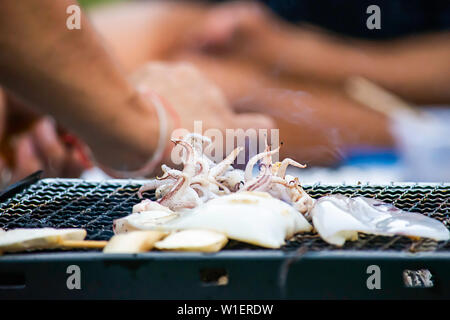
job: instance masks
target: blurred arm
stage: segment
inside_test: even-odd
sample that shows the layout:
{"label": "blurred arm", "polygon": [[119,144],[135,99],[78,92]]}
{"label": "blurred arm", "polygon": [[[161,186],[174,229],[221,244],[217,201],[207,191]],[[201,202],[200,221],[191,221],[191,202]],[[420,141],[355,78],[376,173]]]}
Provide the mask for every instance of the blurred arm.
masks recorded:
{"label": "blurred arm", "polygon": [[448,85],[450,78],[450,32],[445,32],[418,36],[388,41],[365,41],[335,36],[317,29],[296,26],[280,20],[266,8],[251,2],[230,2],[216,7],[209,12],[197,33],[198,44],[206,50],[222,50],[222,54],[240,55],[241,59],[265,67],[265,72],[294,78],[300,81],[307,81],[341,86],[349,77],[357,75],[365,77],[413,102],[420,103],[450,103],[450,91]]}
{"label": "blurred arm", "polygon": [[124,169],[123,164],[129,165],[129,169],[138,168],[148,159],[156,148],[159,131],[158,119],[154,108],[145,101],[127,81],[115,62],[102,45],[100,39],[82,13],[81,30],[67,30],[66,19],[70,16],[65,12],[68,6],[77,2],[70,0],[30,0],[26,1],[2,0],[0,6],[0,82],[5,86],[45,113],[51,114],[64,126],[68,128],[86,142],[93,150],[98,160],[104,164]]}
{"label": "blurred arm", "polygon": [[299,77],[341,84],[351,76],[358,75],[366,77],[386,88],[391,90],[416,103],[450,103],[450,91],[447,86],[450,80],[450,33],[417,36],[405,39],[377,42],[338,39],[319,32],[314,32],[290,27],[282,32],[277,31],[268,39],[273,39],[273,45],[268,45],[261,49],[265,63],[273,62],[286,73]]}

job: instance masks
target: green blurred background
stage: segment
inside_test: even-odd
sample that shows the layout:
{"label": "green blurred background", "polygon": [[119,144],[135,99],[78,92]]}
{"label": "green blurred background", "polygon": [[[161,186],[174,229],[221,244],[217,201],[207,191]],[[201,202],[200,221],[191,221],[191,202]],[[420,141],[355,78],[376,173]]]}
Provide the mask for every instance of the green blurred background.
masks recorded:
{"label": "green blurred background", "polygon": [[99,4],[115,2],[123,1],[125,0],[78,0],[78,1],[82,7],[91,7]]}

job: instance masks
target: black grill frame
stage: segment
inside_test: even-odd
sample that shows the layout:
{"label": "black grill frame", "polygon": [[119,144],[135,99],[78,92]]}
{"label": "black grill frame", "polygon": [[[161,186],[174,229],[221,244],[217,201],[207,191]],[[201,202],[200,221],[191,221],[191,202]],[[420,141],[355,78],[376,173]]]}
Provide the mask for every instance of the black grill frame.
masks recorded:
{"label": "black grill frame", "polygon": [[[327,244],[314,234],[297,235],[279,250],[263,249],[232,241],[223,251],[214,254],[153,252],[134,255],[106,255],[100,252],[73,251],[69,252],[52,251],[20,254],[8,254],[0,257],[0,279],[13,271],[24,275],[27,283],[22,289],[3,288],[0,280],[0,298],[143,298],[175,298],[179,299],[226,298],[362,298],[450,298],[450,277],[447,272],[450,265],[450,242],[437,242],[429,240],[414,241],[403,237],[380,237],[362,234],[359,241],[349,242],[341,249]],[[143,180],[129,180],[86,181],[78,179],[42,179],[4,201],[0,205],[0,228],[35,227],[84,227],[88,233],[88,239],[105,240],[112,236],[112,220],[129,214],[133,205],[139,201],[136,193]],[[356,185],[334,184],[330,185],[318,184],[304,186],[305,190],[315,198],[328,194],[360,195],[377,198],[395,205],[403,210],[422,213],[438,219],[450,227],[449,196],[450,184],[414,183],[394,183],[387,185],[360,184]],[[402,270],[419,270],[427,267],[436,279],[434,288],[405,289],[401,279]],[[89,289],[82,294],[65,289],[66,269],[68,264],[78,264],[87,276],[85,283]],[[224,287],[209,287],[200,281],[199,270],[211,267],[225,268],[230,276],[230,284]],[[376,294],[365,287],[366,269],[369,264],[376,264],[382,267],[384,283],[390,290],[381,294]],[[55,279],[55,285],[39,287],[40,279]],[[155,276],[150,284],[145,277],[147,273]],[[117,285],[128,288],[127,293],[117,289]],[[145,290],[146,286],[157,288],[157,292]],[[94,287],[89,281],[98,281],[102,284]],[[261,278],[271,279],[265,282],[256,281]],[[305,274],[314,275],[309,279]]]}

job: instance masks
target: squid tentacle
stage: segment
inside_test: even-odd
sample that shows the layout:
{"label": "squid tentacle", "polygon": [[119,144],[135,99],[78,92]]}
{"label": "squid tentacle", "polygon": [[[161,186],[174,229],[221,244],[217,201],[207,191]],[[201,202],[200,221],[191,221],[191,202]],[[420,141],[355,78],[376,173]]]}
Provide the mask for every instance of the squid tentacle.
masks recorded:
{"label": "squid tentacle", "polygon": [[217,178],[219,176],[224,174],[227,169],[231,166],[239,154],[243,149],[242,147],[237,147],[223,160],[220,162],[210,170],[210,174],[213,178]]}
{"label": "squid tentacle", "polygon": [[142,193],[146,192],[147,191],[154,190],[160,187],[169,183],[170,183],[169,181],[165,180],[160,180],[154,179],[140,187],[137,193],[139,198],[142,199]]}
{"label": "squid tentacle", "polygon": [[209,146],[212,142],[210,138],[196,133],[189,133],[183,138],[183,142],[184,141],[192,146],[195,153],[199,156],[203,154],[203,143],[207,143]]}
{"label": "squid tentacle", "polygon": [[270,167],[267,166],[263,164],[261,166],[261,170],[260,175],[249,182],[245,184],[243,188],[238,191],[267,191],[267,190],[270,186],[271,180],[272,182],[272,177]]}
{"label": "squid tentacle", "polygon": [[185,154],[185,158],[182,160],[184,165],[183,173],[184,173],[190,177],[194,176],[196,171],[195,160],[195,156],[193,148],[190,144],[182,140],[178,139],[172,139],[172,143],[173,141],[176,145],[180,145],[184,148]]}
{"label": "squid tentacle", "polygon": [[[280,147],[277,148],[271,151],[266,151],[262,153],[260,153],[252,157],[248,162],[246,166],[245,171],[244,178],[246,182],[251,180],[253,176],[252,174],[254,165],[260,160],[264,158],[279,152]],[[265,166],[267,167],[268,164],[264,163]]]}
{"label": "squid tentacle", "polygon": [[301,164],[289,158],[285,158],[281,163],[280,166],[277,171],[276,176],[283,178],[285,177],[286,171],[288,166],[291,165],[300,168],[306,168],[306,165]]}

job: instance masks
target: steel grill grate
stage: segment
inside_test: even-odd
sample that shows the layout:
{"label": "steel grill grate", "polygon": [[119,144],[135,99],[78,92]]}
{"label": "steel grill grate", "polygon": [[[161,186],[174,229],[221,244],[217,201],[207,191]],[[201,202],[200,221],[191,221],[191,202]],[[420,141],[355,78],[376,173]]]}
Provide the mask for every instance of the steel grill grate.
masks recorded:
{"label": "steel grill grate", "polygon": [[[107,240],[113,235],[112,226],[112,220],[130,214],[133,205],[139,202],[136,192],[142,183],[134,180],[112,180],[101,182],[93,182],[74,179],[43,179],[11,198],[0,204],[0,228],[4,229],[49,227],[62,228],[80,227],[86,229],[88,234],[87,239],[96,240]],[[450,184],[402,184],[380,185],[331,185],[318,184],[303,187],[314,198],[330,194],[343,194],[349,196],[363,196],[375,198],[395,205],[403,210],[425,214],[439,220],[450,228],[450,217],[448,199]],[[413,241],[404,237],[385,237],[369,235],[361,235],[360,240],[353,242],[347,242],[344,249],[355,250],[371,250],[450,251],[450,243],[427,240]],[[336,248],[327,244],[314,234],[303,234],[291,239],[282,250],[296,250],[301,246],[307,246],[309,250],[332,250]],[[226,249],[262,249],[235,242],[230,242]]]}

